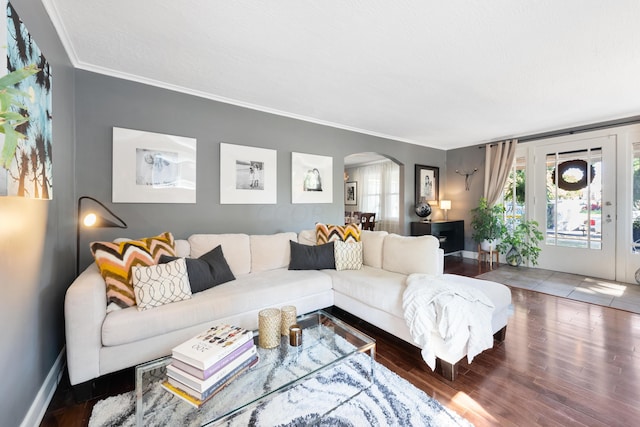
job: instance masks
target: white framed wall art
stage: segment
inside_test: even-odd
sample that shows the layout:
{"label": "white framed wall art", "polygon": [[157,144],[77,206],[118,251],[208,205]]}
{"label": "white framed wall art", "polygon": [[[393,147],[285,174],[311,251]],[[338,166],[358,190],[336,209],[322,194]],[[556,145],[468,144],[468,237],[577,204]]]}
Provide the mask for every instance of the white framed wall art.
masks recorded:
{"label": "white framed wall art", "polygon": [[333,157],[317,155],[292,152],[292,203],[333,203]]}
{"label": "white framed wall art", "polygon": [[196,203],[196,139],[186,137],[113,127],[112,199],[113,203]]}
{"label": "white framed wall art", "polygon": [[220,204],[277,204],[277,151],[273,150],[225,143],[220,143]]}

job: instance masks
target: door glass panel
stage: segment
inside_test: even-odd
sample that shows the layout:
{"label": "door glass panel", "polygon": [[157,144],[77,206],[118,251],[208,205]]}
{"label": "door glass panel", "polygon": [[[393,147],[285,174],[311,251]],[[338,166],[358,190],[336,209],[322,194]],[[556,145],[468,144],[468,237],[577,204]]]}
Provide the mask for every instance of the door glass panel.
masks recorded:
{"label": "door glass panel", "polygon": [[547,245],[581,248],[598,250],[602,249],[601,232],[602,190],[601,174],[602,162],[602,148],[597,148],[564,153],[551,153],[546,155],[547,179],[547,196],[546,241]]}
{"label": "door glass panel", "polygon": [[511,169],[503,192],[504,196],[505,216],[508,229],[514,227],[518,224],[525,218],[526,182],[525,183],[526,172],[525,168],[526,164],[526,158],[522,156],[515,158]]}
{"label": "door glass panel", "polygon": [[633,144],[633,170],[632,185],[633,193],[632,216],[631,214],[632,222],[632,251],[637,253],[640,252],[640,143],[637,142]]}

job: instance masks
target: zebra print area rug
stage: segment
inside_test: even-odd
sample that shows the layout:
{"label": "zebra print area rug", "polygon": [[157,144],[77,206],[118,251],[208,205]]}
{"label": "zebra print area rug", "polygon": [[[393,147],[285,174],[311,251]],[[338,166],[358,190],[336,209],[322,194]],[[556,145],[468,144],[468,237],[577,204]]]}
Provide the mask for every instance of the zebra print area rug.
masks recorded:
{"label": "zebra print area rug", "polygon": [[[375,361],[374,380],[372,385],[335,409],[335,402],[353,394],[361,382],[368,382],[371,362],[367,354],[359,354],[348,361],[328,370],[257,406],[238,414],[221,425],[230,427],[241,426],[300,426],[312,424],[322,426],[473,426],[469,422],[431,398],[408,382]],[[120,395],[107,398],[96,403],[89,422],[89,427],[118,426],[135,426],[135,398],[134,391]],[[182,426],[201,425],[207,420],[206,413],[193,410],[184,410],[185,406],[175,406],[156,411],[151,410],[151,415],[145,419],[145,426]],[[159,400],[169,395],[159,386],[152,393],[158,393]]]}

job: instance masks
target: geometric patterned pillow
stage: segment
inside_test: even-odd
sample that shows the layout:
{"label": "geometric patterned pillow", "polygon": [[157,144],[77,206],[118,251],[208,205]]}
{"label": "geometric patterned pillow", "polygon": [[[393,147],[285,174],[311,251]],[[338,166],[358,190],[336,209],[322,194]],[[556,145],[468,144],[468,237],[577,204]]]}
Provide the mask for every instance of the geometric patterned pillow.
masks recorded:
{"label": "geometric patterned pillow", "polygon": [[107,303],[107,312],[120,308],[125,308],[136,305],[131,275],[133,266],[146,266],[157,264],[161,255],[175,256],[174,238],[170,233],[163,233],[162,235],[138,240],[129,240],[118,242],[94,242],[90,244],[91,251],[99,268],[106,285]]}
{"label": "geometric patterned pillow", "polygon": [[136,304],[131,277],[131,271],[133,266],[137,265],[146,266],[154,264],[154,260],[143,242],[131,240],[119,243],[107,242],[94,242],[90,244],[91,250],[106,285],[107,303],[107,311],[111,311],[117,307],[126,308]]}
{"label": "geometric patterned pillow", "polygon": [[180,258],[165,264],[159,264],[146,267],[136,266],[132,267],[132,275],[133,283],[138,310],[142,311],[151,308],[160,306],[168,303],[190,299],[192,294],[189,283],[185,259]]}
{"label": "geometric patterned pillow", "polygon": [[316,223],[316,242],[318,246],[332,241],[354,242],[359,242],[361,233],[361,225],[351,223],[347,225],[329,225],[321,223]]}
{"label": "geometric patterned pillow", "polygon": [[350,243],[338,241],[334,241],[334,246],[335,266],[337,271],[346,270],[361,270],[363,263],[363,259],[362,242]]}

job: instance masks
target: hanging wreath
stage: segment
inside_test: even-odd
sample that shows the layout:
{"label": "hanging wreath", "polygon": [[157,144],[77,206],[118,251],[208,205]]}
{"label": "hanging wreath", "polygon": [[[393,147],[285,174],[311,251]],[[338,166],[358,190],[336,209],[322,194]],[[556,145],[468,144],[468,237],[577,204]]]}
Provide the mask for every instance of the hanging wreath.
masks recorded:
{"label": "hanging wreath", "polygon": [[[588,163],[584,160],[576,159],[560,163],[557,167],[557,174],[555,169],[552,173],[552,181],[561,189],[568,191],[577,191],[586,188],[588,184],[592,182],[595,176],[595,169],[593,165],[591,165],[590,181],[587,182],[589,174],[587,172]],[[572,182],[566,180],[565,173],[572,169],[576,169],[581,172],[582,176],[579,180]]]}

